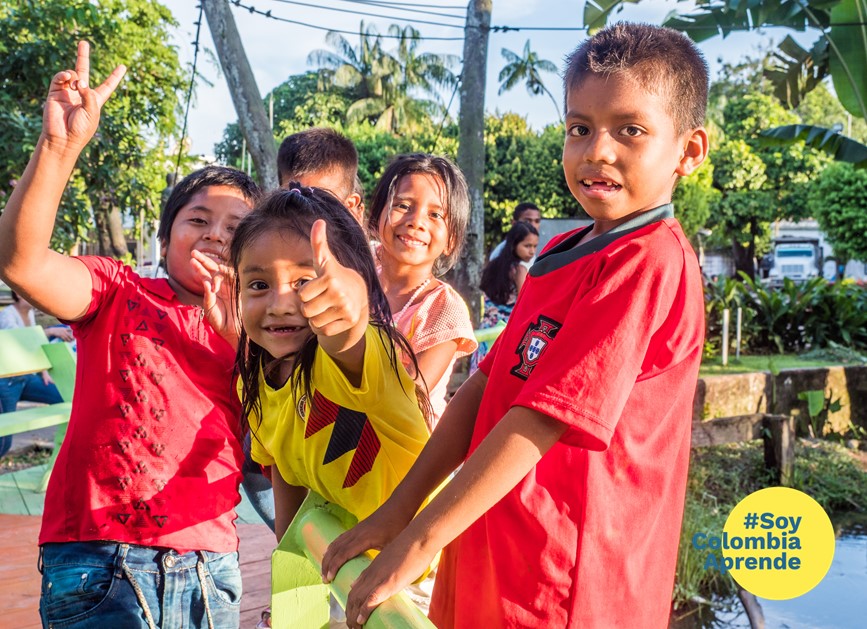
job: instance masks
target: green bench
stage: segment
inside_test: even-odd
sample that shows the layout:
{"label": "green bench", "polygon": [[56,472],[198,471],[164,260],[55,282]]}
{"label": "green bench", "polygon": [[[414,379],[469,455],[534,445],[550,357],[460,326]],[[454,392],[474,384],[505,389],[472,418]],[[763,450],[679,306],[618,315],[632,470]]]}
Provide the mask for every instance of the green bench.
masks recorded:
{"label": "green bench", "polygon": [[[367,556],[357,557],[347,562],[339,571],[330,585],[323,584],[320,574],[322,558],[329,543],[357,523],[353,516],[338,506],[327,502],[319,495],[311,491],[303,503],[282,540],[272,555],[272,598],[272,626],[276,629],[327,629],[329,625],[329,590],[341,605],[345,606],[350,587],[371,561]],[[382,604],[373,612],[365,626],[370,629],[433,629],[433,625],[405,594],[399,593]]]}
{"label": "green bench", "polygon": [[41,326],[0,330],[0,378],[39,373],[47,369],[65,402],[33,407],[22,410],[0,414],[0,436],[13,435],[52,426],[60,426],[55,433],[55,446],[42,481],[41,490],[45,491],[51,472],[65,434],[71,410],[71,404],[75,378],[75,356],[67,343],[49,343]]}

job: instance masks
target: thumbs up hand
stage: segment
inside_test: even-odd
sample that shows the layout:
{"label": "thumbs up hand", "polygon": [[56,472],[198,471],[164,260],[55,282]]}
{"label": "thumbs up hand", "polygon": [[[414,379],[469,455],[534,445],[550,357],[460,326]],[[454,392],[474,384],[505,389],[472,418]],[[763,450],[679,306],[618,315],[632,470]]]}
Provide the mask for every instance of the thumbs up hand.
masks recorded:
{"label": "thumbs up hand", "polygon": [[[302,302],[302,314],[307,318],[311,329],[319,338],[319,343],[333,359],[361,345],[359,357],[363,359],[363,340],[369,317],[369,307],[367,286],[361,275],[352,269],[342,266],[334,256],[328,244],[325,221],[320,219],[315,222],[311,229],[310,240],[313,256],[315,277],[299,289],[298,294]],[[340,363],[347,359],[354,363],[349,354],[341,357]],[[348,365],[341,365],[346,372]],[[359,374],[361,364],[357,365]]]}

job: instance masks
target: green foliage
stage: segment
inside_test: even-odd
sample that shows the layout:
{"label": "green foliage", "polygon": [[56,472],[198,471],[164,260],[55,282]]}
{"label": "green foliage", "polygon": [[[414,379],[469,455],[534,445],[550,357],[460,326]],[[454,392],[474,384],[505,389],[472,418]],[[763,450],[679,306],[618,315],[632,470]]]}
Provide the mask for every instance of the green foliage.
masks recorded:
{"label": "green foliage", "polygon": [[709,157],[695,172],[688,177],[680,179],[674,192],[672,199],[678,219],[687,237],[692,238],[703,228],[708,221],[713,207],[719,203],[720,193],[713,185],[714,165]]}
{"label": "green foliage", "polygon": [[528,38],[521,56],[505,48],[500,49],[502,56],[506,59],[507,63],[501,70],[498,77],[500,84],[498,94],[502,94],[523,82],[530,94],[535,95],[545,94],[551,99],[559,119],[563,121],[562,106],[544,84],[539,71],[557,74],[558,69],[552,61],[539,58],[538,54],[530,49],[530,42]]}
{"label": "green foliage", "polygon": [[833,246],[835,255],[843,261],[850,259],[867,260],[867,193],[867,170],[856,170],[848,163],[833,163],[823,171],[810,189],[809,200],[813,215]]}
{"label": "green foliage", "polygon": [[807,432],[811,437],[822,436],[830,413],[838,412],[842,407],[841,398],[833,399],[833,394],[826,395],[824,390],[809,390],[798,393],[798,399],[807,402],[808,417],[809,419],[806,426]]}
{"label": "green foliage", "polygon": [[325,41],[333,50],[315,50],[308,57],[308,62],[319,67],[319,91],[329,91],[333,88],[348,90],[351,102],[346,112],[346,120],[353,123],[370,122],[382,130],[403,134],[415,132],[424,128],[432,116],[446,114],[440,101],[439,88],[455,86],[457,79],[451,70],[457,63],[457,56],[422,52],[418,48],[419,32],[410,26],[401,27],[395,24],[389,26],[389,35],[397,41],[397,47],[391,52],[384,50],[383,40],[372,24],[366,27],[362,20],[359,29],[359,45],[355,48],[338,32],[329,30]]}
{"label": "green foliage", "polygon": [[144,210],[147,219],[155,218],[166,172],[174,166],[164,146],[176,131],[179,99],[188,77],[179,64],[175,48],[168,45],[170,27],[176,25],[169,10],[157,2],[142,0],[52,0],[44,2],[9,0],[0,6],[0,53],[5,63],[0,85],[0,141],[4,148],[0,161],[0,202],[23,171],[41,131],[41,109],[52,74],[74,65],[77,40],[86,39],[92,43],[91,76],[94,83],[102,81],[119,62],[128,66],[127,76],[103,110],[98,133],[84,151],[61,202],[53,245],[67,251],[76,240],[83,239],[93,224],[92,214],[135,213]]}
{"label": "green foliage", "polygon": [[706,284],[707,337],[713,347],[721,347],[721,327],[722,311],[726,306],[732,310],[732,323],[737,306],[743,307],[743,344],[749,351],[758,354],[799,352],[829,347],[867,348],[867,290],[853,283],[845,282],[830,283],[819,277],[799,285],[785,278],[783,286],[777,289],[768,288],[742,274],[741,281],[724,277]]}

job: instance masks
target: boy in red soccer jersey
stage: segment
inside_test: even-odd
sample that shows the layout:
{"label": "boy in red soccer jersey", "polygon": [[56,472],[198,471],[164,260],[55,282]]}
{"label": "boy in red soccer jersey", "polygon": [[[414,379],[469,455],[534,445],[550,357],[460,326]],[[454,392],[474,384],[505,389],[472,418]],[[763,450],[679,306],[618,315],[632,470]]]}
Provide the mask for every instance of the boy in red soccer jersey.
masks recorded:
{"label": "boy in red soccer jersey", "polygon": [[[568,186],[595,224],[555,238],[534,264],[505,330],[476,372],[451,400],[436,431],[403,483],[377,512],[333,543],[323,563],[324,578],[329,581],[345,560],[370,547],[384,550],[354,584],[346,607],[350,627],[362,624],[377,605],[418,576],[439,549],[444,548],[429,616],[438,627],[667,627],[687,474],[693,399],[704,337],[702,285],[697,259],[673,214],[671,196],[679,177],[691,174],[707,156],[708,140],[703,126],[708,86],[707,65],[692,42],[676,31],[647,25],[617,24],[588,39],[568,59],[566,73],[566,135],[562,162]],[[413,520],[424,497],[461,463],[463,469]]]}

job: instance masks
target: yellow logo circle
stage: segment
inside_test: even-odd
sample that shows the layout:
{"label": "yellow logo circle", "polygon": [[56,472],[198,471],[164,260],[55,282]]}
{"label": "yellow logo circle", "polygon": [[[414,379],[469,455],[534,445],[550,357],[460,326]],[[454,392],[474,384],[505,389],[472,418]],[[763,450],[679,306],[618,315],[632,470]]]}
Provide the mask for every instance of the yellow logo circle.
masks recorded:
{"label": "yellow logo circle", "polygon": [[833,527],[826,513],[814,499],[799,490],[782,487],[771,487],[754,492],[739,502],[729,515],[725,524],[722,545],[722,553],[729,571],[741,587],[759,597],[775,600],[783,600],[801,596],[816,586],[825,576],[833,559],[836,541]]}

